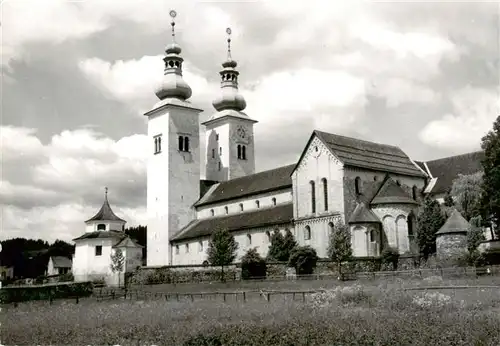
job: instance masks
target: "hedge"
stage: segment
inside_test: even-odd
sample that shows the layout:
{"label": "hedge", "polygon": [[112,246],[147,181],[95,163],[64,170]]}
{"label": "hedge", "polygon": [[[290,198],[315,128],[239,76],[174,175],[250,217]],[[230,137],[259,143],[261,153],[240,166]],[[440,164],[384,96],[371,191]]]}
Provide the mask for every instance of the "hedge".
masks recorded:
{"label": "hedge", "polygon": [[58,283],[42,285],[20,286],[11,286],[3,287],[0,291],[0,301],[3,303],[7,303],[37,300],[42,300],[57,299],[73,297],[87,297],[92,295],[93,285],[91,282],[71,282],[67,283]]}

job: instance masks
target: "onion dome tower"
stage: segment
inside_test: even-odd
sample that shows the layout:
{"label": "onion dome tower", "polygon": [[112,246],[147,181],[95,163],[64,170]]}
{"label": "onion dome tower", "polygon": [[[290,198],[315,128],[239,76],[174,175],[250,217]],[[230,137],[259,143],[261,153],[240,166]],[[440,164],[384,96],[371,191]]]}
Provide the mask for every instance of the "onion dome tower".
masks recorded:
{"label": "onion dome tower", "polygon": [[165,62],[164,75],[162,82],[155,91],[156,96],[161,100],[168,98],[176,98],[184,101],[190,98],[192,94],[192,91],[190,87],[184,80],[182,74],[182,65],[184,60],[180,54],[182,50],[179,44],[176,43],[175,38],[175,23],[176,11],[170,11],[171,20],[172,41],[166,48],[165,52],[166,54],[163,60]]}
{"label": "onion dome tower", "polygon": [[222,69],[219,73],[221,77],[221,90],[219,96],[211,103],[216,111],[208,120],[201,124],[206,127],[206,159],[206,180],[224,181],[248,175],[255,173],[255,154],[253,136],[254,131],[253,126],[258,121],[251,119],[244,111],[247,105],[244,97],[239,93],[238,86],[239,73],[237,69],[238,63],[231,57],[231,29],[227,27],[227,58],[222,64]]}

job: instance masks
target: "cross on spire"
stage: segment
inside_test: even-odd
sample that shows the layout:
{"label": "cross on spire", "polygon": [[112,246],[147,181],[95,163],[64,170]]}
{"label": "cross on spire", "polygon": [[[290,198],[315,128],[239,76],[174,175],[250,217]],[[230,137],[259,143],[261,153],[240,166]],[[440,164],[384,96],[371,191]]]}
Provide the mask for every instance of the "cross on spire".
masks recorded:
{"label": "cross on spire", "polygon": [[228,27],[226,30],[226,32],[228,36],[227,40],[228,48],[227,56],[228,60],[232,60],[231,55],[231,40],[230,36],[232,32],[231,30],[232,29]]}
{"label": "cross on spire", "polygon": [[105,197],[107,200],[108,191],[108,187],[105,187]]}
{"label": "cross on spire", "polygon": [[177,14],[175,10],[171,10],[169,14],[172,19],[171,24],[172,37],[172,41],[175,42],[175,18],[177,15]]}

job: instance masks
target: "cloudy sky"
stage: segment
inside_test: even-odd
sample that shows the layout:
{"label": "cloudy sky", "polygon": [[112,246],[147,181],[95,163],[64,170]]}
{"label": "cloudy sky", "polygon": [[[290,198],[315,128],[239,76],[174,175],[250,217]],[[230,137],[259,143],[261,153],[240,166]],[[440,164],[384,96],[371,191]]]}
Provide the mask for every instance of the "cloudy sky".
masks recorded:
{"label": "cloudy sky", "polygon": [[229,25],[233,31],[233,57],[239,62],[241,91],[247,101],[247,113],[259,122],[255,128],[258,171],[295,162],[313,129],[317,129],[400,146],[412,159],[425,160],[477,150],[482,136],[491,126],[499,111],[499,4],[458,2],[436,3],[329,1],[206,2],[150,0],[84,0],[80,1],[12,0],[2,2],[1,23],[2,92],[1,107],[1,239],[20,236],[34,238],[70,240],[83,232],[84,220],[93,216],[102,203],[104,186],[109,186],[109,198],[115,211],[132,225],[145,224],[145,162],[148,146],[144,113],[156,102],[154,88],[162,77],[164,48],[170,41],[169,9],[174,8],[178,11],[176,30],[185,60],[185,79],[193,89],[192,102],[205,110],[200,120],[204,120],[214,111],[210,104],[219,91],[218,71],[226,53],[225,30]]}

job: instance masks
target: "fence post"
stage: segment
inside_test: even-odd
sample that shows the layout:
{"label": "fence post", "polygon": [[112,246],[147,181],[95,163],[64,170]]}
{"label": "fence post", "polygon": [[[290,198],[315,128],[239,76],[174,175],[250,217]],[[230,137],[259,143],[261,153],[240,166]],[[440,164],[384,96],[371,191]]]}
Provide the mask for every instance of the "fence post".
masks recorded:
{"label": "fence post", "polygon": [[226,294],[224,291],[223,296],[223,301],[226,302]]}
{"label": "fence post", "polygon": [[305,292],[302,292],[302,299],[304,303],[305,301]]}
{"label": "fence post", "polygon": [[246,292],[243,292],[243,301],[246,302]]}
{"label": "fence post", "polygon": [[176,293],[176,298],[178,302],[179,300],[179,295],[180,294]]}
{"label": "fence post", "polygon": [[115,297],[115,293],[116,292],[112,291],[112,298],[114,301]]}
{"label": "fence post", "polygon": [[193,303],[194,299],[194,295],[192,294],[190,294],[191,300]]}
{"label": "fence post", "polygon": [[270,297],[271,295],[269,291],[267,294],[267,299],[268,303],[270,301]]}
{"label": "fence post", "polygon": [[76,299],[76,304],[80,303],[79,302],[79,298],[77,294]]}

